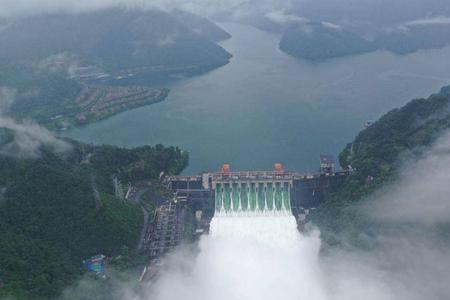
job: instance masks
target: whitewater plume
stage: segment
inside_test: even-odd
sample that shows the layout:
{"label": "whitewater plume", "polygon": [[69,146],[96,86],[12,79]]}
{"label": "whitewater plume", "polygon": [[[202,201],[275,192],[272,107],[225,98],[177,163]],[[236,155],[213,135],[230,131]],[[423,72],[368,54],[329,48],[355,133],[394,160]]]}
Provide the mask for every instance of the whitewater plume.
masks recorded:
{"label": "whitewater plume", "polygon": [[302,236],[298,233],[296,221],[293,216],[227,217],[214,217],[211,224],[211,232],[209,236],[202,239],[200,243],[200,252],[191,272],[184,273],[176,272],[163,275],[157,283],[152,293],[147,299],[158,299],[165,300],[174,299],[183,294],[185,299],[210,300],[264,300],[281,299],[285,300],[304,299],[326,299],[323,290],[320,270],[318,266],[318,254],[320,246],[320,240],[318,234],[314,232],[310,237]]}

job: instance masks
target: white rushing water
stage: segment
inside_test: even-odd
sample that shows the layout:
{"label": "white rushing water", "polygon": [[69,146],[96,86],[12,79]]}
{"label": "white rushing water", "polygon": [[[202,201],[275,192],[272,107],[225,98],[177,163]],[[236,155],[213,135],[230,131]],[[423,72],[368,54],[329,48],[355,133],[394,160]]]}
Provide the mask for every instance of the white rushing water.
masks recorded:
{"label": "white rushing water", "polygon": [[234,300],[313,299],[317,300],[325,299],[318,261],[319,257],[320,240],[317,233],[307,237],[303,236],[298,232],[295,218],[291,216],[259,217],[215,217],[212,221],[210,235],[203,238],[200,243],[201,250],[189,274],[180,271],[170,272],[161,278],[157,285],[152,298],[170,300],[177,298],[203,300]]}
{"label": "white rushing water", "polygon": [[[216,217],[212,220],[210,235],[201,238],[199,254],[194,258],[191,251],[179,251],[170,255],[166,260],[165,267],[158,280],[150,283],[142,296],[125,296],[120,299],[135,300],[310,300],[403,300],[448,299],[449,291],[447,282],[449,265],[448,255],[433,243],[427,246],[422,239],[410,235],[383,237],[385,246],[370,252],[339,251],[324,256],[319,254],[321,242],[317,230],[305,235],[298,232],[295,219],[291,216],[272,216],[232,217]],[[440,263],[436,264],[436,258]]]}

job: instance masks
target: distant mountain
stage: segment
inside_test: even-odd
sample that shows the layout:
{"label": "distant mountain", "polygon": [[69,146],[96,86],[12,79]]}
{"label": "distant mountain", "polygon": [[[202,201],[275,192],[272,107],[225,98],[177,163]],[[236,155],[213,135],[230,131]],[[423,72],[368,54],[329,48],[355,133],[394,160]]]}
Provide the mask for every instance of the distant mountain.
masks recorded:
{"label": "distant mountain", "polygon": [[[374,23],[361,24],[352,22],[348,22],[343,26],[325,22],[308,22],[304,21],[296,25],[292,25],[287,28],[287,24],[280,24],[272,23],[268,21],[258,23],[258,26],[266,30],[281,32],[283,34],[280,44],[280,49],[289,54],[306,60],[321,61],[333,58],[366,53],[378,50],[386,50],[401,55],[407,55],[422,50],[442,48],[450,45],[450,17],[425,18],[399,23],[381,26]],[[291,18],[298,17],[292,14]],[[365,38],[370,36],[370,40]]]}
{"label": "distant mountain", "polygon": [[219,42],[231,38],[231,35],[218,26],[207,19],[191,13],[180,10],[175,10],[170,13],[180,22],[187,25],[191,30],[203,37],[215,42]]}
{"label": "distant mountain", "polygon": [[309,23],[309,24],[294,26],[287,30],[282,37],[280,43],[280,49],[289,54],[306,60],[317,61],[321,61],[333,58],[370,52],[376,49],[373,43],[364,39],[358,35],[343,29],[336,25],[324,23]]}
{"label": "distant mountain", "polygon": [[120,79],[125,76],[144,74],[151,80],[151,76],[166,75],[189,75],[199,73],[228,63],[231,55],[213,41],[228,37],[228,35],[206,19],[179,12],[173,15],[157,10],[146,11],[115,8],[93,12],[74,14],[52,14],[35,16],[12,21],[0,31],[0,60],[39,62],[63,54],[70,57],[81,66],[97,66],[97,73],[104,73]]}
{"label": "distant mountain", "polygon": [[427,24],[420,24],[415,25],[414,24],[401,26],[395,30],[379,34],[375,41],[378,48],[383,49],[402,55],[413,53],[419,50],[433,49],[445,47],[450,45],[450,23],[434,24],[433,23]]}
{"label": "distant mountain", "polygon": [[163,101],[166,97],[169,91],[161,87],[172,81],[203,73],[228,63],[231,55],[215,42],[231,37],[228,33],[206,19],[186,12],[176,11],[169,13],[157,10],[145,11],[114,8],[105,10],[75,14],[57,14],[41,15],[11,20],[0,20],[0,87],[6,87],[15,91],[15,100],[9,109],[11,115],[18,119],[31,118],[52,129],[62,129],[99,120],[130,109]]}
{"label": "distant mountain", "polygon": [[178,174],[187,165],[187,154],[174,147],[168,148],[161,146],[126,149],[109,146],[93,146],[70,142],[71,149],[63,153],[56,153],[46,144],[42,144],[38,158],[14,157],[12,144],[17,136],[23,133],[0,127],[0,299],[54,299],[64,287],[71,284],[82,275],[82,260],[98,254],[111,256],[120,254],[124,247],[134,254],[143,224],[143,214],[141,208],[132,202],[116,198],[113,187],[112,175],[116,175],[124,184],[145,178],[157,179],[161,171],[171,174]]}

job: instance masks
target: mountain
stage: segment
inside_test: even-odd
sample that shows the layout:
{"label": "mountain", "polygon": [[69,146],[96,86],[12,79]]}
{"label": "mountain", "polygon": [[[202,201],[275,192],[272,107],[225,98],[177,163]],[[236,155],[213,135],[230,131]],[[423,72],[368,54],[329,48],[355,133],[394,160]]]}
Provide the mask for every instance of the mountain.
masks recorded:
{"label": "mountain", "polygon": [[[153,80],[168,78],[172,76],[191,75],[206,71],[228,63],[231,55],[213,41],[229,36],[205,19],[186,14],[178,13],[174,16],[168,13],[157,10],[142,11],[116,8],[76,14],[51,14],[34,16],[10,21],[0,32],[0,61],[24,61],[37,63],[63,55],[72,59],[72,72],[83,67],[90,67],[93,73],[102,73],[101,79],[119,80],[126,77],[144,76],[149,83]],[[60,66],[64,62],[56,61]]]}
{"label": "mountain", "polygon": [[[400,23],[379,25],[375,23],[368,23],[364,24],[352,23],[342,26],[326,22],[311,22],[290,26],[286,30],[286,24],[276,26],[261,25],[283,33],[280,44],[280,49],[289,54],[306,60],[319,61],[333,58],[366,53],[378,50],[383,50],[402,55],[410,54],[422,50],[443,48],[450,45],[450,30],[449,17],[426,18]],[[364,36],[369,36],[370,40],[365,39]],[[296,18],[293,14],[290,18]]]}
{"label": "mountain", "polygon": [[[366,237],[372,236],[379,231],[380,226],[388,226],[384,224],[378,224],[363,214],[357,208],[361,205],[375,201],[370,197],[382,188],[396,181],[399,176],[399,171],[403,161],[408,157],[410,162],[421,157],[444,131],[450,128],[450,87],[445,87],[437,94],[431,96],[427,99],[416,99],[399,109],[395,109],[385,115],[372,125],[360,133],[351,144],[347,145],[340,155],[340,162],[343,167],[351,166],[355,171],[347,180],[343,187],[322,206],[313,213],[313,222],[320,227],[323,238],[330,245],[348,243],[360,247],[368,247]],[[450,232],[450,226],[443,224],[446,232]]]}
{"label": "mountain", "polygon": [[63,152],[53,151],[51,145],[44,144],[39,148],[39,157],[15,157],[13,144],[19,134],[10,129],[0,128],[0,298],[11,296],[15,299],[48,299],[54,297],[66,286],[79,279],[82,274],[82,260],[98,254],[109,256],[117,255],[124,247],[135,252],[143,223],[142,209],[135,204],[115,197],[112,176],[117,176],[124,184],[142,179],[157,179],[161,171],[171,174],[178,174],[187,165],[187,154],[174,147],[167,148],[160,145],[153,147],[147,146],[134,149],[126,149],[109,146],[93,146],[70,141],[62,141],[71,148]]}
{"label": "mountain", "polygon": [[170,13],[181,23],[185,24],[193,31],[203,37],[215,42],[219,42],[231,38],[231,35],[218,26],[207,19],[203,17],[184,11],[180,10],[175,10]]}
{"label": "mountain", "polygon": [[97,121],[130,109],[163,101],[170,91],[162,87],[170,82],[205,72],[228,63],[231,55],[215,42],[231,37],[227,33],[206,19],[181,11],[169,13],[157,10],[142,11],[116,8],[76,14],[58,14],[38,15],[20,19],[0,20],[0,87],[6,87],[14,91],[15,99],[9,108],[9,112],[14,118],[23,119],[31,118],[50,128],[60,130]]}
{"label": "mountain", "polygon": [[375,42],[380,49],[384,49],[395,53],[401,55],[413,53],[419,50],[442,48],[450,45],[450,24],[446,23],[438,24],[429,23],[431,24],[420,24],[420,20],[418,24],[414,24],[402,26],[396,30],[381,33],[376,38]]}
{"label": "mountain", "polygon": [[333,58],[370,52],[376,49],[372,43],[353,33],[345,30],[336,25],[325,23],[310,23],[306,25],[293,26],[284,33],[279,44],[281,50],[289,54],[306,60],[317,61],[321,61]]}

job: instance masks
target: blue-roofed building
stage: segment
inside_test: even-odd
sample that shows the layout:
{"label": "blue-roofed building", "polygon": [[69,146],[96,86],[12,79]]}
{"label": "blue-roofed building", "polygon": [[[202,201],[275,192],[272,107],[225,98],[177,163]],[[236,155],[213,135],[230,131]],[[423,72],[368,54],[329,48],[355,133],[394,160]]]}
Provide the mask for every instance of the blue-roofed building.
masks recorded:
{"label": "blue-roofed building", "polygon": [[87,260],[83,260],[84,265],[88,271],[96,274],[101,276],[105,274],[105,268],[106,256],[102,255],[96,255]]}

